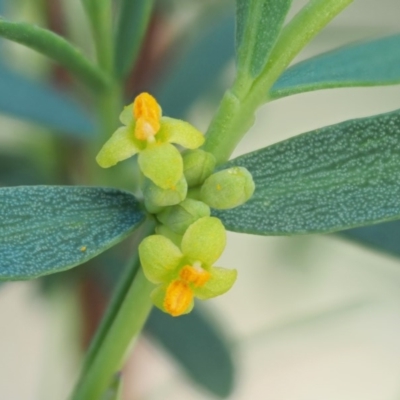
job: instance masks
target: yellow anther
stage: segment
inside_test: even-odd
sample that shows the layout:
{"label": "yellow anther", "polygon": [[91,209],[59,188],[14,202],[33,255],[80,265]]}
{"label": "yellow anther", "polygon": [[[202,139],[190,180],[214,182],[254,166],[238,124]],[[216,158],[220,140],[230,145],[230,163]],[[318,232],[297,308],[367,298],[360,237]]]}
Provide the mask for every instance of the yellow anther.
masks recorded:
{"label": "yellow anther", "polygon": [[200,267],[188,265],[187,265],[182,268],[182,269],[180,273],[180,277],[184,282],[193,284],[196,287],[200,287],[202,286],[209,280],[211,276],[209,272],[205,270]]}
{"label": "yellow anther", "polygon": [[135,131],[135,137],[140,140],[145,140],[151,142],[155,140],[154,137],[160,128],[161,108],[154,97],[149,94],[145,92],[137,96],[134,101],[133,106],[133,114],[136,122]]}
{"label": "yellow anther", "polygon": [[166,291],[166,295],[164,301],[164,307],[167,312],[173,316],[178,316],[183,314],[188,308],[193,300],[193,293],[191,289],[188,284],[180,280],[175,280],[169,284]]}

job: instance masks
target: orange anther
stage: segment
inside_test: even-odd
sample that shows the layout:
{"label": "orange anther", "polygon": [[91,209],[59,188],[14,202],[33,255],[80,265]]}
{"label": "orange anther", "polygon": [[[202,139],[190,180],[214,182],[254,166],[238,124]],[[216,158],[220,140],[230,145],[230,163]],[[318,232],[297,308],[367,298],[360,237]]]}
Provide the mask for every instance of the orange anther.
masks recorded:
{"label": "orange anther", "polygon": [[133,106],[133,114],[136,121],[135,132],[135,137],[140,140],[150,140],[154,138],[155,134],[159,131],[160,127],[161,109],[155,98],[149,94],[144,92],[137,96],[134,101]]}
{"label": "orange anther", "polygon": [[174,280],[167,288],[165,297],[164,302],[164,307],[167,312],[173,316],[178,316],[183,314],[189,307],[193,300],[193,293],[188,284],[180,280]]}
{"label": "orange anther", "polygon": [[209,272],[201,268],[196,268],[190,265],[185,265],[182,269],[180,273],[180,277],[183,281],[187,283],[191,283],[196,287],[200,287],[204,285],[210,278],[211,276]]}

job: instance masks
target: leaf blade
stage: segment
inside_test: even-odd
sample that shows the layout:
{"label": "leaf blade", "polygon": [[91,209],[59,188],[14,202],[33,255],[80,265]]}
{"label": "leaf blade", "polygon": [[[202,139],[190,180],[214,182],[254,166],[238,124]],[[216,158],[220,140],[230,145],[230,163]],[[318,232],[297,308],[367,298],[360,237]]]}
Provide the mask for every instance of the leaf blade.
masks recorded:
{"label": "leaf blade", "polygon": [[0,189],[0,213],[1,217],[0,244],[0,280],[15,280],[30,279],[68,269],[87,261],[127,237],[145,218],[134,195],[116,189],[89,187],[37,186],[21,186]]}
{"label": "leaf blade", "polygon": [[237,25],[236,36],[236,44],[237,64],[238,70],[246,72],[254,78],[258,76],[265,66],[273,46],[276,41],[292,2],[292,0],[236,0],[237,9],[236,14]]}
{"label": "leaf blade", "polygon": [[115,39],[115,65],[117,76],[123,79],[134,65],[139,54],[141,47],[153,8],[154,0],[140,0],[136,1],[126,0],[122,0],[120,5],[119,16],[119,20],[117,24],[117,31]]}
{"label": "leaf blade", "polygon": [[96,124],[83,112],[82,112],[77,104],[66,96],[59,93],[49,86],[42,85],[28,79],[23,76],[12,71],[5,67],[0,65],[0,86],[2,90],[0,92],[0,112],[19,118],[52,128],[59,132],[65,133],[78,138],[88,138],[93,137],[96,130]]}
{"label": "leaf blade", "polygon": [[145,329],[149,333],[164,346],[181,365],[185,371],[194,381],[213,393],[218,396],[225,398],[232,392],[234,384],[234,366],[230,351],[222,336],[218,332],[211,322],[204,314],[200,312],[196,306],[191,313],[177,318],[172,318],[168,315],[156,309],[151,313]]}
{"label": "leaf blade", "polygon": [[[171,71],[170,75],[164,84],[154,90],[159,103],[163,105],[163,112],[176,118],[183,118],[192,104],[208,89],[216,86],[216,78],[234,55],[234,45],[233,41],[234,29],[234,23],[232,15],[228,15],[220,20],[210,28],[203,33],[181,59],[179,63]],[[221,89],[221,96],[224,90]]]}
{"label": "leaf blade", "polygon": [[400,244],[398,239],[400,231],[400,221],[396,220],[375,225],[347,230],[339,232],[339,236],[347,240],[353,241],[374,250],[387,253],[395,256],[400,257]]}
{"label": "leaf blade", "polygon": [[70,43],[60,36],[48,30],[26,23],[11,22],[0,17],[0,36],[4,38],[26,46],[46,56],[60,64],[73,73],[83,81],[91,86],[95,89],[102,90],[108,86],[108,79],[100,69],[83,56],[83,54]]}
{"label": "leaf blade", "polygon": [[214,212],[229,230],[264,235],[285,235],[330,232],[392,220],[400,218],[400,205],[396,200],[400,194],[400,161],[398,155],[400,148],[400,110],[376,116],[348,121],[309,132],[235,159],[221,167],[240,166],[247,168],[253,175],[256,186],[255,195],[245,204],[236,209]]}
{"label": "leaf blade", "polygon": [[387,37],[346,46],[317,56],[296,64],[285,71],[271,89],[270,96],[275,99],[300,93],[324,89],[343,87],[390,85],[400,83],[400,34]]}

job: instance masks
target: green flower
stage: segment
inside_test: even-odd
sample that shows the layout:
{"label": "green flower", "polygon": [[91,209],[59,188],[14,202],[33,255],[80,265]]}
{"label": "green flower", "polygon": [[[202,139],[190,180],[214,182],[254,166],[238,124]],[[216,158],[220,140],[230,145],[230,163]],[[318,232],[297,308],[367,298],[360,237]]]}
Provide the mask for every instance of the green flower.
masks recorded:
{"label": "green flower", "polygon": [[120,121],[124,126],[117,129],[102,148],[96,158],[99,165],[104,168],[110,167],[134,155],[139,154],[138,163],[143,174],[158,186],[164,189],[172,189],[183,176],[183,163],[181,154],[172,143],[177,144],[189,149],[196,149],[204,143],[204,136],[195,128],[187,122],[162,116],[161,108],[155,99],[149,93],[141,93],[132,104],[125,107],[120,116]]}
{"label": "green flower", "polygon": [[194,297],[204,300],[223,294],[231,288],[237,278],[237,271],[213,266],[224,250],[226,243],[226,232],[220,220],[214,217],[204,217],[199,219],[188,228],[184,234],[179,248],[169,239],[160,235],[152,235],[143,240],[139,247],[139,255],[144,272],[148,280],[158,285],[152,293],[152,300],[157,307],[173,316],[177,316],[188,313],[192,310],[194,303]]}

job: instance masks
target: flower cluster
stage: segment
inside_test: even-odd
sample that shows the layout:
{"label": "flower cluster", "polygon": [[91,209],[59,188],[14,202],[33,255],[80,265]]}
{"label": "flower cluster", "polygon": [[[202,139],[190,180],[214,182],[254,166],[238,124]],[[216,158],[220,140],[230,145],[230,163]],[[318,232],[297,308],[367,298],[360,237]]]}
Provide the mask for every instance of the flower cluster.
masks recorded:
{"label": "flower cluster", "polygon": [[[251,174],[244,168],[236,167],[214,172],[216,161],[212,154],[198,148],[204,143],[204,136],[195,128],[187,122],[162,116],[161,108],[155,99],[148,93],[142,93],[120,113],[120,121],[124,126],[117,129],[100,151],[96,159],[100,166],[107,168],[138,153],[138,164],[141,172],[145,178],[142,187],[145,206],[149,213],[155,214],[158,222],[156,234],[145,238],[139,246],[139,254],[143,270],[148,280],[157,285],[152,294],[152,300],[157,307],[173,316],[177,316],[190,312],[193,307],[195,297],[204,300],[223,294],[232,287],[237,275],[236,271],[213,266],[224,250],[226,243],[226,234],[224,226],[219,219],[212,217],[210,208],[221,209],[233,208],[246,202],[254,193],[254,184]],[[185,151],[181,152],[175,145],[181,146]]]}

